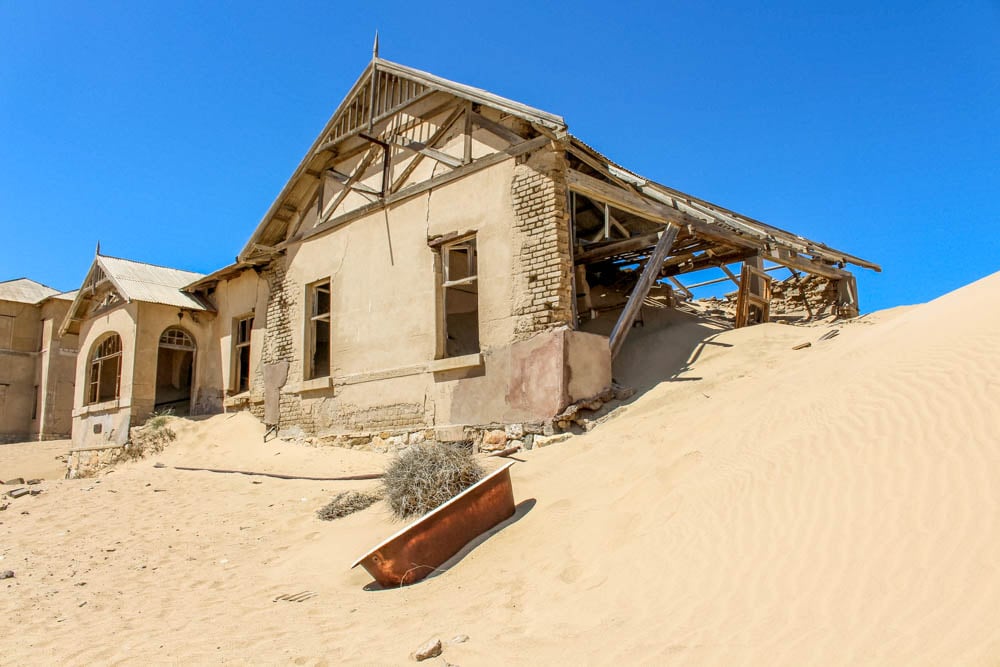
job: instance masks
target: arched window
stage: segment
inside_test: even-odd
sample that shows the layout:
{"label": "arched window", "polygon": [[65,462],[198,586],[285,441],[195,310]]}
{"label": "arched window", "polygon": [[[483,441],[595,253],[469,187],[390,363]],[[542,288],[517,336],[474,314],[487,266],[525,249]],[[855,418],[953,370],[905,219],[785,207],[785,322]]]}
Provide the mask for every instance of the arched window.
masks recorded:
{"label": "arched window", "polygon": [[122,361],[122,343],[119,335],[114,333],[98,341],[94,347],[90,359],[90,369],[86,403],[90,404],[113,400],[119,398],[120,392],[120,381]]}
{"label": "arched window", "polygon": [[194,350],[196,346],[187,332],[180,328],[176,327],[170,327],[163,332],[159,342],[159,346],[171,349],[184,350]]}

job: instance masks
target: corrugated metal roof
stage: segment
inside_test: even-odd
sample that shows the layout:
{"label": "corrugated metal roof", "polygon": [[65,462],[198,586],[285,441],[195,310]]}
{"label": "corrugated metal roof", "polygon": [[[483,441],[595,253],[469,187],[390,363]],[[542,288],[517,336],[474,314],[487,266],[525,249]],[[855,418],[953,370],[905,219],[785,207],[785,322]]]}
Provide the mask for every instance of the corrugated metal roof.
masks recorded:
{"label": "corrugated metal roof", "polygon": [[117,286],[127,300],[161,304],[196,310],[208,310],[205,305],[191,295],[181,291],[183,287],[203,277],[203,274],[171,268],[158,266],[130,260],[98,255],[97,262],[113,284]]}
{"label": "corrugated metal roof", "polygon": [[0,282],[0,300],[31,304],[37,304],[46,298],[59,294],[58,290],[26,278],[20,278],[12,280]]}

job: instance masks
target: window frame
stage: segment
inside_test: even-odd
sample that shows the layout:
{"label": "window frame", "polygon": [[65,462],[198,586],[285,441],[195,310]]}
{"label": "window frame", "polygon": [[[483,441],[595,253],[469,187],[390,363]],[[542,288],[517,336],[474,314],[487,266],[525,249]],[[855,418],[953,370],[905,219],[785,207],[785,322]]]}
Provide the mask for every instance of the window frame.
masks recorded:
{"label": "window frame", "polygon": [[[88,377],[86,385],[85,405],[91,405],[108,401],[118,400],[120,396],[122,367],[123,363],[123,345],[121,337],[118,333],[112,332],[101,337],[94,345],[91,353],[88,357]],[[103,374],[103,365],[117,358],[117,364],[114,395],[110,397],[102,397],[100,391]],[[113,349],[102,354],[102,350],[108,343],[117,340],[117,349]]]}
{"label": "window frame", "polygon": [[[255,315],[253,312],[233,318],[233,347],[233,381],[232,385],[234,393],[242,393],[250,390],[250,350],[252,343],[252,334]],[[246,386],[244,389],[242,382],[242,354],[243,348],[247,350],[248,361],[247,365]],[[241,325],[246,321],[246,340],[241,339]]]}
{"label": "window frame", "polygon": [[[478,317],[480,303],[479,299],[478,278],[478,240],[476,232],[472,232],[442,243],[438,247],[438,260],[440,264],[438,295],[440,306],[438,345],[437,359],[451,358],[464,355],[448,355],[448,303],[447,294],[449,289],[469,285],[476,284],[476,312]],[[471,249],[466,258],[465,277],[452,280],[451,252],[458,246],[470,244]],[[475,351],[467,354],[473,354],[481,352],[481,341]],[[477,340],[479,332],[479,324],[477,320]]]}
{"label": "window frame", "polygon": [[[307,285],[305,334],[307,343],[306,348],[304,376],[307,380],[331,377],[332,373],[332,277],[326,277]],[[316,331],[318,322],[325,322],[328,328],[327,337],[327,368],[325,373],[317,373],[316,364]],[[326,292],[327,311],[318,313],[319,300],[316,295],[322,291]]]}

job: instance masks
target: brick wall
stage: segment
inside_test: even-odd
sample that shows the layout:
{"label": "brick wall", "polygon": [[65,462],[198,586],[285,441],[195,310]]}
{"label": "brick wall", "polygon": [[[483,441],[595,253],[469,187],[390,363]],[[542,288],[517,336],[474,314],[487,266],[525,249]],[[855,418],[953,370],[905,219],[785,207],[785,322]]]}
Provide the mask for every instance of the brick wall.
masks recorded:
{"label": "brick wall", "polygon": [[[255,369],[251,392],[251,413],[263,420],[263,402],[264,392],[263,365],[280,361],[289,361],[289,369],[286,385],[297,385],[302,379],[301,350],[294,350],[292,331],[294,326],[303,321],[302,289],[298,284],[286,277],[285,258],[281,257],[272,261],[262,274],[269,284],[269,296],[266,314],[266,323],[260,366]],[[308,431],[312,425],[304,423],[300,397],[296,394],[281,393],[279,401],[281,425],[298,425]]]}
{"label": "brick wall", "polygon": [[539,332],[572,323],[571,267],[568,214],[565,181],[566,166],[564,152],[546,148],[527,156],[515,167],[511,190],[516,221],[515,240],[519,252],[515,260],[514,282],[515,298],[515,340],[522,340]]}

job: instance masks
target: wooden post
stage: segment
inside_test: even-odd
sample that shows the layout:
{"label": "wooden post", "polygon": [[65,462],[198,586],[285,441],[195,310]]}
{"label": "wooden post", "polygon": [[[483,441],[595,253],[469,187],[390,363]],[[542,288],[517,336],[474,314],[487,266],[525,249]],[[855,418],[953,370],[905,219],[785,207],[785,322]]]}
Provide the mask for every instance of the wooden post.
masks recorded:
{"label": "wooden post", "polygon": [[658,277],[663,263],[679,232],[679,227],[668,223],[647,262],[622,312],[611,333],[610,342],[612,360],[616,357],[641,308],[642,303],[654,283]]}
{"label": "wooden post", "polygon": [[837,303],[840,317],[851,318],[858,317],[860,313],[857,293],[856,278],[853,275],[836,281],[837,293]]}

